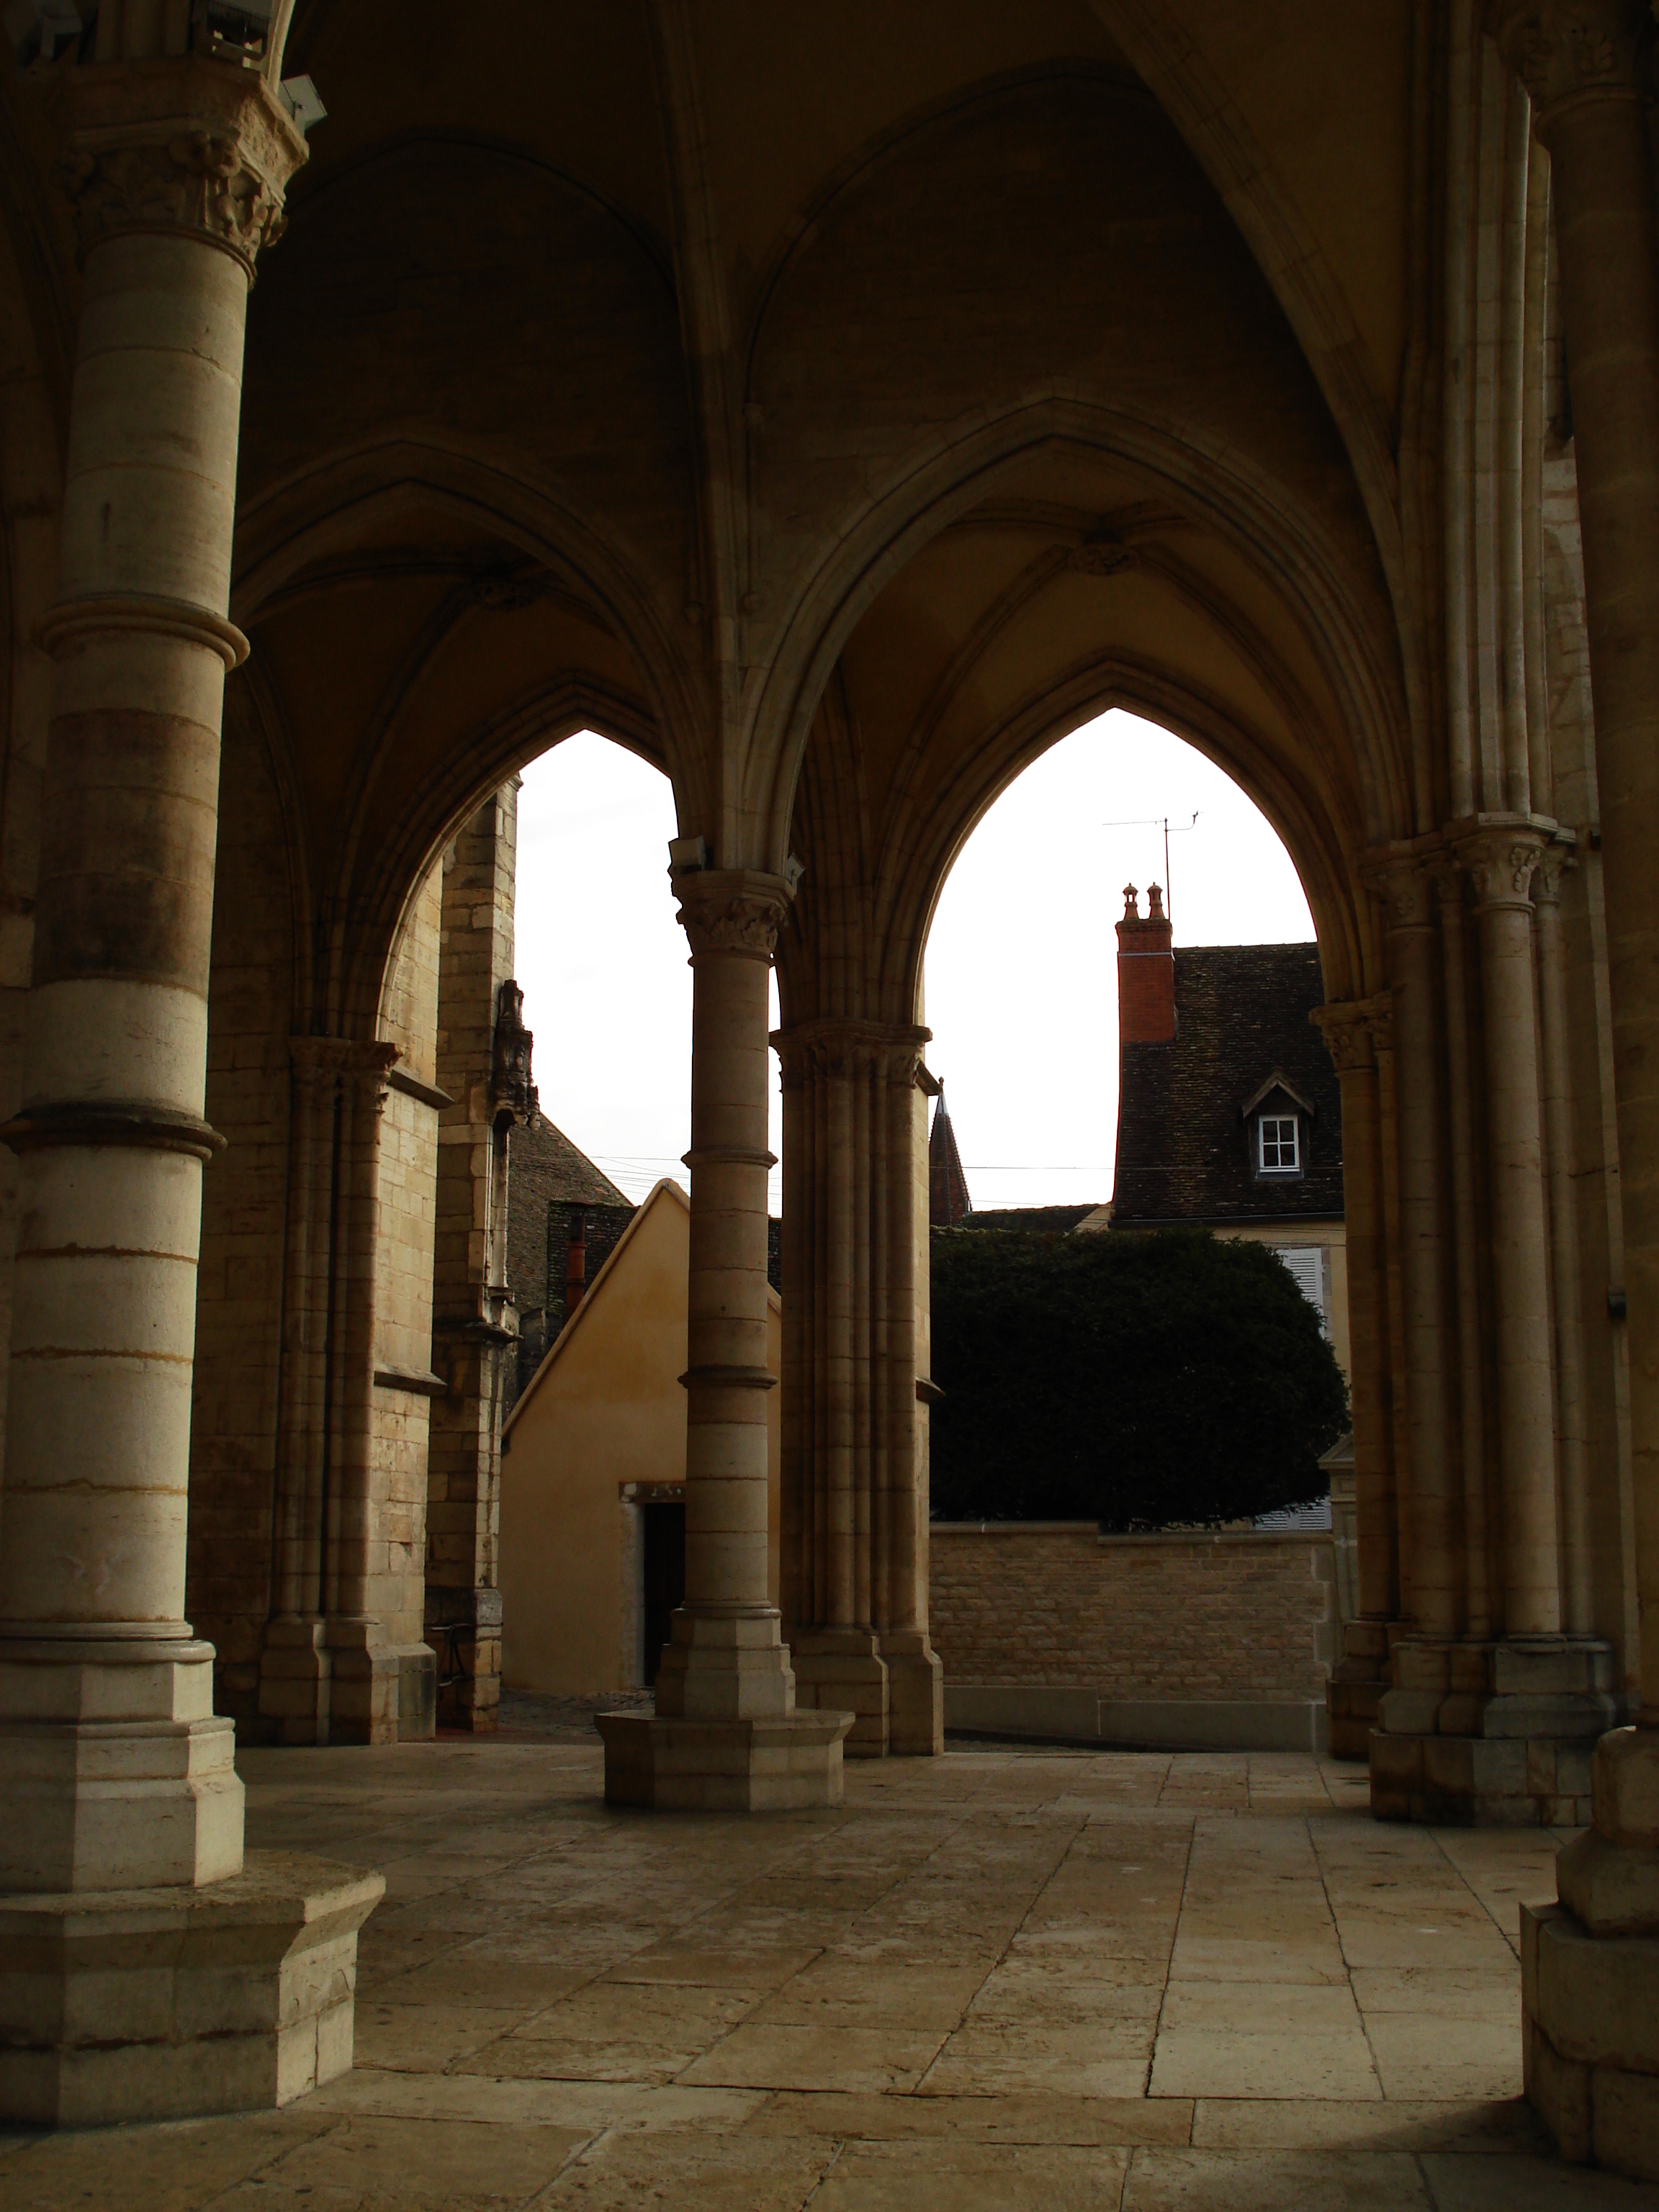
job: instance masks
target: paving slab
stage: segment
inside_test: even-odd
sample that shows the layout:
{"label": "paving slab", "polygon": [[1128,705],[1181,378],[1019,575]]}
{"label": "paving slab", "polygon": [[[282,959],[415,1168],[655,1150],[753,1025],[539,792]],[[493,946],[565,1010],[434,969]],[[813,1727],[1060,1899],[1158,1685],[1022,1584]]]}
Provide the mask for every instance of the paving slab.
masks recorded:
{"label": "paving slab", "polygon": [[1553,1836],[1384,1827],[1370,1820],[1362,1778],[1307,1757],[981,1750],[849,1766],[842,1808],[768,1818],[642,1815],[606,1809],[599,1746],[534,1738],[245,1755],[251,1838],[386,1865],[393,1880],[361,1942],[356,2069],[284,2112],[187,2125],[0,2139],[0,2212],[79,2212],[108,2202],[145,2212],[535,2212],[661,2205],[697,2212],[921,2212],[1081,2206],[1115,2212],[1635,2212],[1655,2195],[1559,2165],[1521,2097],[1517,1905],[1552,1893]]}

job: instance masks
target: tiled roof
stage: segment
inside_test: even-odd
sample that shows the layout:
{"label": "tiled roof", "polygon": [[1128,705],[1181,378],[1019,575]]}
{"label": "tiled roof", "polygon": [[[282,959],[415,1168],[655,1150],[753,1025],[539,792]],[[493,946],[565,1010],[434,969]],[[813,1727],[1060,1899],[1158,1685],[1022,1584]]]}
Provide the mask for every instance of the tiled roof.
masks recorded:
{"label": "tiled roof", "polygon": [[[1177,1036],[1173,1042],[1122,1045],[1114,1227],[1185,1221],[1220,1225],[1231,1221],[1340,1216],[1343,1209],[1340,1091],[1333,1062],[1308,1016],[1325,1000],[1317,948],[1311,944],[1177,948],[1174,954]],[[1252,1128],[1240,1111],[1275,1072],[1314,1111],[1303,1118],[1304,1173],[1295,1179],[1261,1178],[1253,1170]]]}

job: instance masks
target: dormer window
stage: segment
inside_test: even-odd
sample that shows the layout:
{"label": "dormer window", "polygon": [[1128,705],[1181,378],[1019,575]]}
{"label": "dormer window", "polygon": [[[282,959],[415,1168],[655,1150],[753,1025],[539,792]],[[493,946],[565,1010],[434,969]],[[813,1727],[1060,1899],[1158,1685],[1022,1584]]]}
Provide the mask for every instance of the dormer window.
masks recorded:
{"label": "dormer window", "polygon": [[1302,1174],[1297,1118],[1295,1115],[1265,1113],[1258,1115],[1259,1172],[1265,1176],[1291,1176]]}

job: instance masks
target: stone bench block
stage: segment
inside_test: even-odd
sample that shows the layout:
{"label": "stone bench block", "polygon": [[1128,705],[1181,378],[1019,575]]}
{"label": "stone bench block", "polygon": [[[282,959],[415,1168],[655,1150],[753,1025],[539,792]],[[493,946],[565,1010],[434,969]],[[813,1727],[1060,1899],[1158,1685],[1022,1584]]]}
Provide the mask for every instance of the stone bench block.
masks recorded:
{"label": "stone bench block", "polygon": [[599,1715],[595,1724],[605,1746],[605,1801],[611,1805],[704,1811],[753,1811],[839,1805],[843,1795],[842,1744],[854,1720],[850,1713],[799,1711],[779,1718],[707,1721],[627,1713]]}

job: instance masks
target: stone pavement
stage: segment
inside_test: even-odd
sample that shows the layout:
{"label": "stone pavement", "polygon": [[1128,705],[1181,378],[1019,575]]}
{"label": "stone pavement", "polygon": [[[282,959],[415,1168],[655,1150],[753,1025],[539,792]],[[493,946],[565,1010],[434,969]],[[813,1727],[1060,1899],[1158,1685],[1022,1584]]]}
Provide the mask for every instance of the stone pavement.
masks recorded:
{"label": "stone pavement", "polygon": [[501,2212],[512,2206],[732,2212],[1611,2212],[1659,2204],[1659,2193],[1556,2163],[1521,2100],[1516,1903],[1553,1894],[1548,1835],[1377,1826],[1367,1816],[1364,1771],[1298,1756],[1185,1756],[954,1747],[944,1759],[850,1765],[842,1809],[747,1819],[607,1813],[599,1746],[544,1733],[370,1750],[243,1752],[250,1844],[299,1845],[386,1873],[388,1893],[362,1942],[356,2072],[278,2114],[0,2142],[0,2212],[114,2204],[134,2212]]}

